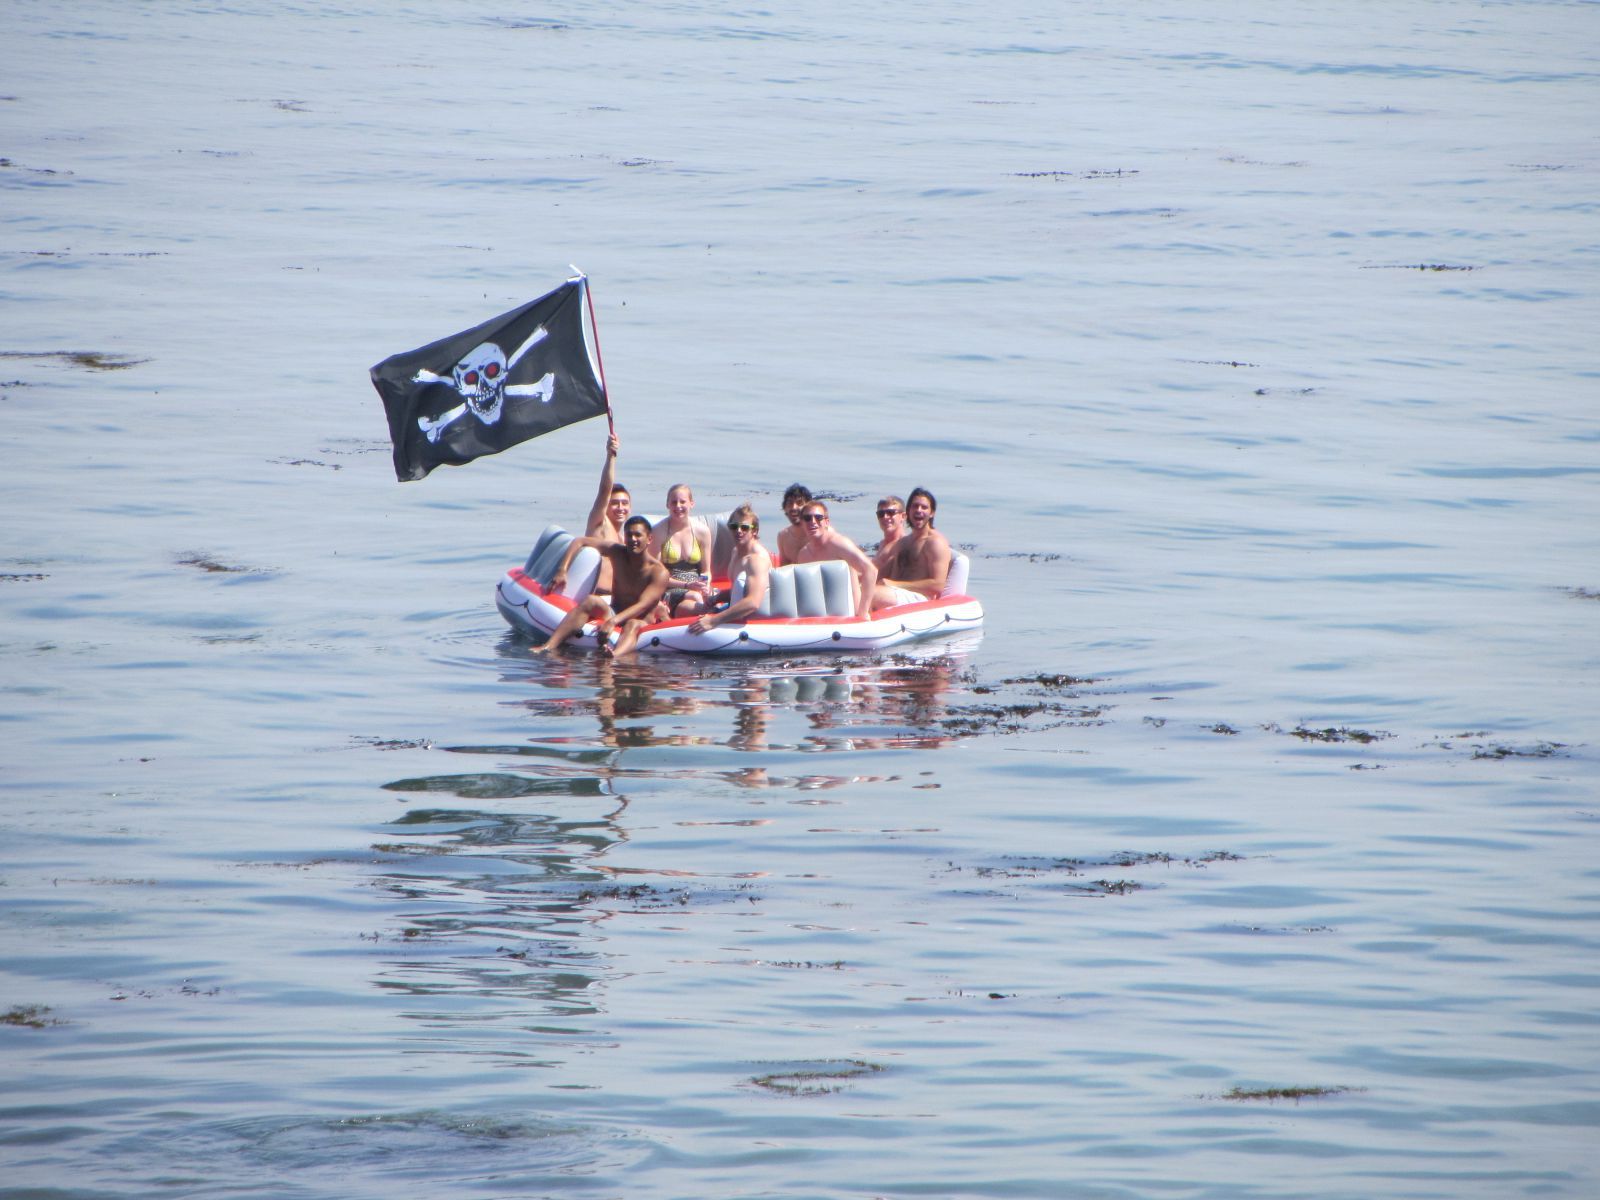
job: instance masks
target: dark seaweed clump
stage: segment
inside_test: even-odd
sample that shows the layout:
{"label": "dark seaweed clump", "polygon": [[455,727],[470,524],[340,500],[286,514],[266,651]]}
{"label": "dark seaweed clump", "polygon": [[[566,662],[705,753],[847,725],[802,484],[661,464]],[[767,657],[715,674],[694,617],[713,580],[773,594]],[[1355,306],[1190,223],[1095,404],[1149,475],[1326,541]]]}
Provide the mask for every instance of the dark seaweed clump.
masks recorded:
{"label": "dark seaweed clump", "polygon": [[46,1016],[52,1011],[49,1007],[40,1005],[27,1005],[13,1007],[0,1015],[0,1024],[40,1029],[65,1023],[60,1020]]}
{"label": "dark seaweed clump", "polygon": [[1221,1099],[1238,1102],[1292,1100],[1297,1103],[1303,1099],[1319,1098],[1365,1090],[1346,1086],[1293,1086],[1250,1089],[1236,1087],[1221,1095]]}
{"label": "dark seaweed clump", "polygon": [[[1298,725],[1295,729],[1288,731],[1289,735],[1305,741],[1313,741],[1327,743],[1355,742],[1365,744],[1394,737],[1388,731],[1370,731],[1340,727],[1329,727],[1321,729],[1312,729]],[[1277,727],[1268,727],[1271,731],[1278,732]]]}
{"label": "dark seaweed clump", "polygon": [[1557,756],[1561,750],[1567,749],[1564,743],[1540,742],[1531,746],[1521,747],[1498,745],[1476,748],[1472,756],[1475,759],[1486,759],[1499,760],[1512,757],[1535,758],[1545,758]]}
{"label": "dark seaweed clump", "polygon": [[791,1096],[822,1095],[841,1091],[847,1081],[883,1071],[885,1066],[864,1060],[846,1059],[842,1060],[821,1060],[807,1064],[798,1064],[790,1069],[754,1076],[748,1081],[753,1085],[777,1094]]}

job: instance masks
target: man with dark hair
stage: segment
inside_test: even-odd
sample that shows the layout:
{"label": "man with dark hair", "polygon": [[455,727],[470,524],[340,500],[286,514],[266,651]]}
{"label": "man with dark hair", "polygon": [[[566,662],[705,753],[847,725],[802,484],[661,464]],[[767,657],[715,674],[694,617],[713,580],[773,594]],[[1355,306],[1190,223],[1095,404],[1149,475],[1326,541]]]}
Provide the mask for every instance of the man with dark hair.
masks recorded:
{"label": "man with dark hair", "polygon": [[[670,578],[665,566],[649,552],[650,522],[644,516],[631,516],[623,524],[621,544],[607,547],[602,551],[612,568],[612,590],[610,596],[591,594],[575,604],[543,645],[535,648],[535,654],[554,651],[592,619],[596,624],[596,635],[601,644],[601,652],[608,657],[629,653],[636,644],[640,630],[666,591]],[[608,644],[609,634],[619,628],[620,632],[615,648]]]}
{"label": "man with dark hair", "polygon": [[780,531],[776,540],[779,559],[784,563],[794,562],[807,537],[800,519],[800,511],[812,498],[811,490],[799,483],[795,483],[786,488],[781,506],[789,522],[789,526]]}
{"label": "man with dark hair", "polygon": [[[622,537],[622,526],[631,513],[631,496],[627,488],[615,482],[615,469],[620,443],[615,433],[608,436],[605,459],[595,499],[588,516],[583,537],[574,540],[551,578],[551,591],[558,590],[565,586],[567,575],[573,560],[581,549],[591,545],[603,551],[608,546],[620,544]],[[610,562],[603,558],[592,592],[609,595],[612,587]]]}
{"label": "man with dark hair", "polygon": [[944,586],[950,569],[952,553],[948,540],[933,525],[937,502],[928,489],[917,487],[910,494],[905,508],[909,531],[896,541],[874,596],[874,607],[885,607],[939,597]]}

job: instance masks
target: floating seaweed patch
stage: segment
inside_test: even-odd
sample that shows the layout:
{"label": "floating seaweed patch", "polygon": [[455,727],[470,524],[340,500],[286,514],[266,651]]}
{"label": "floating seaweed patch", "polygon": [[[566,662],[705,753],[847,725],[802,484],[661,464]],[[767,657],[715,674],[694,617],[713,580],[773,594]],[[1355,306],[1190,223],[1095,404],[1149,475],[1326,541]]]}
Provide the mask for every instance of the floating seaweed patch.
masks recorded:
{"label": "floating seaweed patch", "polygon": [[1034,685],[1048,689],[1061,689],[1099,682],[1095,677],[1076,677],[1063,673],[1048,673],[1042,672],[1032,675],[1005,679],[1001,682],[1010,685]]}
{"label": "floating seaweed patch", "polygon": [[1313,1099],[1364,1091],[1366,1089],[1346,1086],[1294,1086],[1250,1089],[1235,1087],[1217,1097],[1226,1101],[1245,1102],[1291,1100],[1297,1103],[1303,1099]]}
{"label": "floating seaweed patch", "polygon": [[1062,170],[1042,170],[1040,171],[1011,172],[1014,177],[1027,178],[1044,178],[1057,179],[1073,177],[1074,172]]}
{"label": "floating seaweed patch", "polygon": [[1497,745],[1475,748],[1472,758],[1497,760],[1515,757],[1522,758],[1545,758],[1561,756],[1561,752],[1567,748],[1566,743],[1540,742],[1530,746],[1521,746]]}
{"label": "floating seaweed patch", "polygon": [[62,1020],[47,1016],[53,1009],[42,1005],[24,1005],[13,1007],[0,1015],[0,1024],[39,1029],[64,1024]]}
{"label": "floating seaweed patch", "polygon": [[118,358],[99,352],[89,351],[0,351],[0,358],[23,359],[55,359],[70,365],[99,371],[124,370],[151,360]]}
{"label": "floating seaweed patch", "polygon": [[1068,891],[1094,896],[1115,895],[1126,895],[1132,892],[1144,889],[1146,885],[1133,880],[1102,880],[1094,880],[1087,884],[1067,884]]}
{"label": "floating seaweed patch", "polygon": [[1256,389],[1253,394],[1264,397],[1276,394],[1307,396],[1315,393],[1318,389],[1314,387],[1306,387],[1294,389],[1276,389],[1263,387]]}
{"label": "floating seaweed patch", "polygon": [[850,1081],[876,1074],[886,1069],[883,1065],[860,1059],[827,1059],[792,1064],[784,1069],[750,1077],[748,1082],[752,1085],[777,1094],[789,1096],[816,1096],[843,1091]]}
{"label": "floating seaweed patch", "polygon": [[1137,169],[1127,169],[1118,168],[1105,170],[1091,170],[1084,173],[1084,178],[1091,179],[1122,178],[1136,175],[1140,173]]}
{"label": "floating seaweed patch", "polygon": [[1394,264],[1361,266],[1361,270],[1410,270],[1436,272],[1468,272],[1481,269],[1477,266],[1435,263],[1420,263],[1416,264]]}
{"label": "floating seaweed patch", "polygon": [[1195,365],[1206,365],[1223,366],[1233,368],[1258,368],[1260,364],[1245,361],[1233,360],[1182,360]]}
{"label": "floating seaweed patch", "polygon": [[210,573],[239,574],[250,573],[253,569],[249,568],[224,564],[206,555],[200,554],[192,554],[186,557],[178,559],[178,565],[189,566]]}
{"label": "floating seaweed patch", "polygon": [[742,900],[754,904],[759,899],[751,884],[742,883],[726,889],[677,887],[663,888],[647,884],[584,886],[564,898],[582,906],[602,902],[616,902],[629,906],[626,911],[639,912],[684,909],[709,903],[730,903]]}
{"label": "floating seaweed patch", "polygon": [[971,736],[988,733],[1012,733],[1070,726],[1084,727],[1103,724],[1102,715],[1109,710],[1109,706],[1087,706],[1075,707],[1048,702],[1002,705],[972,705],[953,707],[950,714],[940,719],[938,724],[945,733],[954,736]]}
{"label": "floating seaweed patch", "polygon": [[49,577],[44,573],[0,573],[0,582],[28,582],[41,581]]}
{"label": "floating seaweed patch", "polygon": [[1038,878],[1051,874],[1080,875],[1087,871],[1111,867],[1126,868],[1157,865],[1180,865],[1203,869],[1211,863],[1243,861],[1244,856],[1224,850],[1212,850],[1195,856],[1175,855],[1169,852],[1142,852],[1124,851],[1097,858],[1010,856],[1003,858],[1000,865],[988,865],[965,868],[953,862],[947,864],[952,871],[970,870],[975,875],[985,878]]}
{"label": "floating seaweed patch", "polygon": [[1221,722],[1214,725],[1204,727],[1206,731],[1229,736],[1236,736],[1240,731],[1236,728]]}
{"label": "floating seaweed patch", "polygon": [[1063,556],[1057,552],[1021,551],[1009,551],[1007,552],[981,552],[978,556],[987,559],[1024,559],[1031,563],[1059,561]]}
{"label": "floating seaweed patch", "polygon": [[[1311,741],[1325,743],[1337,743],[1354,742],[1363,744],[1392,738],[1396,735],[1386,731],[1369,731],[1344,727],[1328,727],[1320,729],[1314,729],[1299,725],[1286,733],[1303,741]],[[1286,732],[1274,724],[1261,726],[1270,732]]]}
{"label": "floating seaweed patch", "polygon": [[51,176],[70,176],[74,174],[70,171],[61,171],[54,169],[23,166],[8,158],[0,158],[0,169],[16,169],[31,174]]}
{"label": "floating seaweed patch", "polygon": [[432,741],[425,739],[384,739],[375,737],[353,735],[351,741],[374,749],[389,750],[432,749],[434,745]]}
{"label": "floating seaweed patch", "polygon": [[1572,598],[1583,600],[1600,600],[1600,591],[1581,587],[1571,587],[1561,589]]}

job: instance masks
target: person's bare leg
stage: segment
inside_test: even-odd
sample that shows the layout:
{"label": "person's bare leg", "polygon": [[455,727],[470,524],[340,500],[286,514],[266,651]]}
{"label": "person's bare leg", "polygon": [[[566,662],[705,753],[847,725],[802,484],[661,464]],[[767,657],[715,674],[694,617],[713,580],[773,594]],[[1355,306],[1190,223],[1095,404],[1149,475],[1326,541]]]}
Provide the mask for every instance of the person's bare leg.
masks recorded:
{"label": "person's bare leg", "polygon": [[636,647],[639,635],[645,624],[642,620],[635,618],[624,623],[620,628],[617,642],[608,656],[613,657],[624,655],[633,651]]}
{"label": "person's bare leg", "polygon": [[543,645],[533,648],[533,653],[548,653],[558,648],[592,618],[600,615],[597,608],[602,612],[607,610],[608,606],[596,598],[590,597],[576,605],[565,616]]}

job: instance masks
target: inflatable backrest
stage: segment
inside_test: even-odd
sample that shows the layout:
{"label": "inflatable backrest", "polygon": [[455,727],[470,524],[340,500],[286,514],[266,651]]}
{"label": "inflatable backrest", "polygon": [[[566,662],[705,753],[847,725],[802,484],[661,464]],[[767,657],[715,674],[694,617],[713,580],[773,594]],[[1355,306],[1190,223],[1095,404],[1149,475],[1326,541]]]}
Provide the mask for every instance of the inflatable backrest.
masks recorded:
{"label": "inflatable backrest", "polygon": [[730,513],[722,512],[705,519],[710,523],[712,538],[712,562],[710,572],[713,578],[727,578],[734,551],[734,538],[727,524]]}
{"label": "inflatable backrest", "polygon": [[[791,564],[774,568],[769,573],[767,594],[757,613],[762,617],[853,616],[855,612],[855,596],[851,568],[843,561],[826,561],[818,563]],[[740,599],[744,593],[742,577],[734,583],[733,599]]]}
{"label": "inflatable backrest", "polygon": [[854,573],[846,562],[830,560],[816,564],[821,570],[825,596],[825,608],[828,615],[853,616],[856,610]]}
{"label": "inflatable backrest", "polygon": [[967,554],[952,549],[951,561],[945,584],[941,591],[940,596],[966,595],[970,563]]}
{"label": "inflatable backrest", "polygon": [[554,536],[566,532],[560,525],[552,524],[544,529],[536,540],[524,566],[525,573],[534,574],[534,566],[540,555]]}
{"label": "inflatable backrest", "polygon": [[825,589],[822,580],[821,564],[808,562],[781,569],[792,572],[795,585],[797,615],[804,617],[815,617],[828,615]]}
{"label": "inflatable backrest", "polygon": [[797,617],[796,590],[792,567],[779,567],[769,571],[767,593],[758,611],[762,617]]}
{"label": "inflatable backrest", "polygon": [[543,585],[547,582],[551,574],[560,563],[567,549],[573,540],[573,535],[562,529],[557,528],[547,536],[542,536],[525,569],[527,574]]}
{"label": "inflatable backrest", "polygon": [[592,546],[584,546],[574,558],[568,572],[567,581],[559,593],[576,600],[587,596],[593,588],[598,577],[601,560],[600,552]]}

